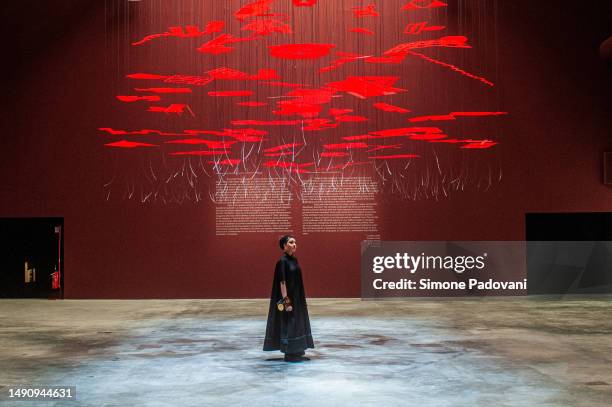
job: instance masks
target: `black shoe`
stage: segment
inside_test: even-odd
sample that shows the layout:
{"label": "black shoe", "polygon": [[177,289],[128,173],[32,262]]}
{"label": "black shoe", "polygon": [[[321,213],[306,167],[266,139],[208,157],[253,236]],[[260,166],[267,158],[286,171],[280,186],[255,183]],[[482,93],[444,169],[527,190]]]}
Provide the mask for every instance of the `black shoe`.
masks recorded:
{"label": "black shoe", "polygon": [[299,355],[299,356],[285,355],[284,360],[286,362],[294,363],[298,363],[311,360],[310,359],[310,358],[303,356]]}

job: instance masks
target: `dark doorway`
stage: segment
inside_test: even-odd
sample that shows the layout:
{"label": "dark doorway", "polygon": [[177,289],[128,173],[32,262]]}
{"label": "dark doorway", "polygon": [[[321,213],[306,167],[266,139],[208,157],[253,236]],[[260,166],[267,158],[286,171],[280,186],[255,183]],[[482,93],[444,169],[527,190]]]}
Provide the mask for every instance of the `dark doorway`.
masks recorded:
{"label": "dark doorway", "polygon": [[2,261],[2,268],[0,272],[0,298],[63,298],[64,275],[63,262],[63,246],[64,224],[63,218],[0,218],[0,231],[2,235],[2,243],[0,247],[0,253]]}

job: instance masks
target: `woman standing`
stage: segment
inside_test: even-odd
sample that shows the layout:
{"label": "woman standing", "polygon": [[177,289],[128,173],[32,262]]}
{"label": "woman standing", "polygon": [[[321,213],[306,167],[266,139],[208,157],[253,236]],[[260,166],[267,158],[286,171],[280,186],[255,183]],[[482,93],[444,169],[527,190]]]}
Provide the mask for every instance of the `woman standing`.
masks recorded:
{"label": "woman standing", "polygon": [[285,354],[285,362],[301,362],[309,359],[303,356],[306,348],[314,348],[305,296],[305,292],[300,267],[297,260],[294,256],[297,246],[295,238],[290,235],[285,235],[279,241],[279,246],[284,253],[276,264],[265,337],[263,351],[279,350]]}

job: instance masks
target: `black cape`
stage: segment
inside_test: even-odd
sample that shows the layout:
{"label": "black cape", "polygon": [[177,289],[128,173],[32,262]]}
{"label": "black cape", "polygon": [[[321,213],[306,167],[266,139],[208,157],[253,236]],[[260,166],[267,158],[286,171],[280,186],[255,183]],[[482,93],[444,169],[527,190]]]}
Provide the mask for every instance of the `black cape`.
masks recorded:
{"label": "black cape", "polygon": [[[300,267],[295,257],[284,254],[276,264],[269,307],[269,311],[263,350],[268,351],[279,350],[284,353],[295,354],[301,354],[306,348],[314,348],[303,283]],[[286,281],[287,295],[292,300],[293,311],[289,312],[283,311],[278,311],[276,304],[282,297],[280,286],[281,281]]]}

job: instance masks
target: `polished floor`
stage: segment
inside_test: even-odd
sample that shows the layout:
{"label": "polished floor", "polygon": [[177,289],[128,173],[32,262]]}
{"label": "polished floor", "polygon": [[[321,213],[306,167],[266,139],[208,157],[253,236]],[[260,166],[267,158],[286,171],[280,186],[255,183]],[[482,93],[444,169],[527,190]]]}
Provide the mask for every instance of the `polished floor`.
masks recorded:
{"label": "polished floor", "polygon": [[[310,299],[309,306],[316,349],[309,351],[310,362],[291,364],[283,362],[279,352],[261,352],[267,309],[266,300],[192,300],[98,301],[0,300],[0,405],[181,406],[489,406],[612,406],[612,296],[563,298],[425,299],[398,301],[361,301],[357,299]],[[10,386],[76,386],[76,401],[14,402],[6,398]]]}

